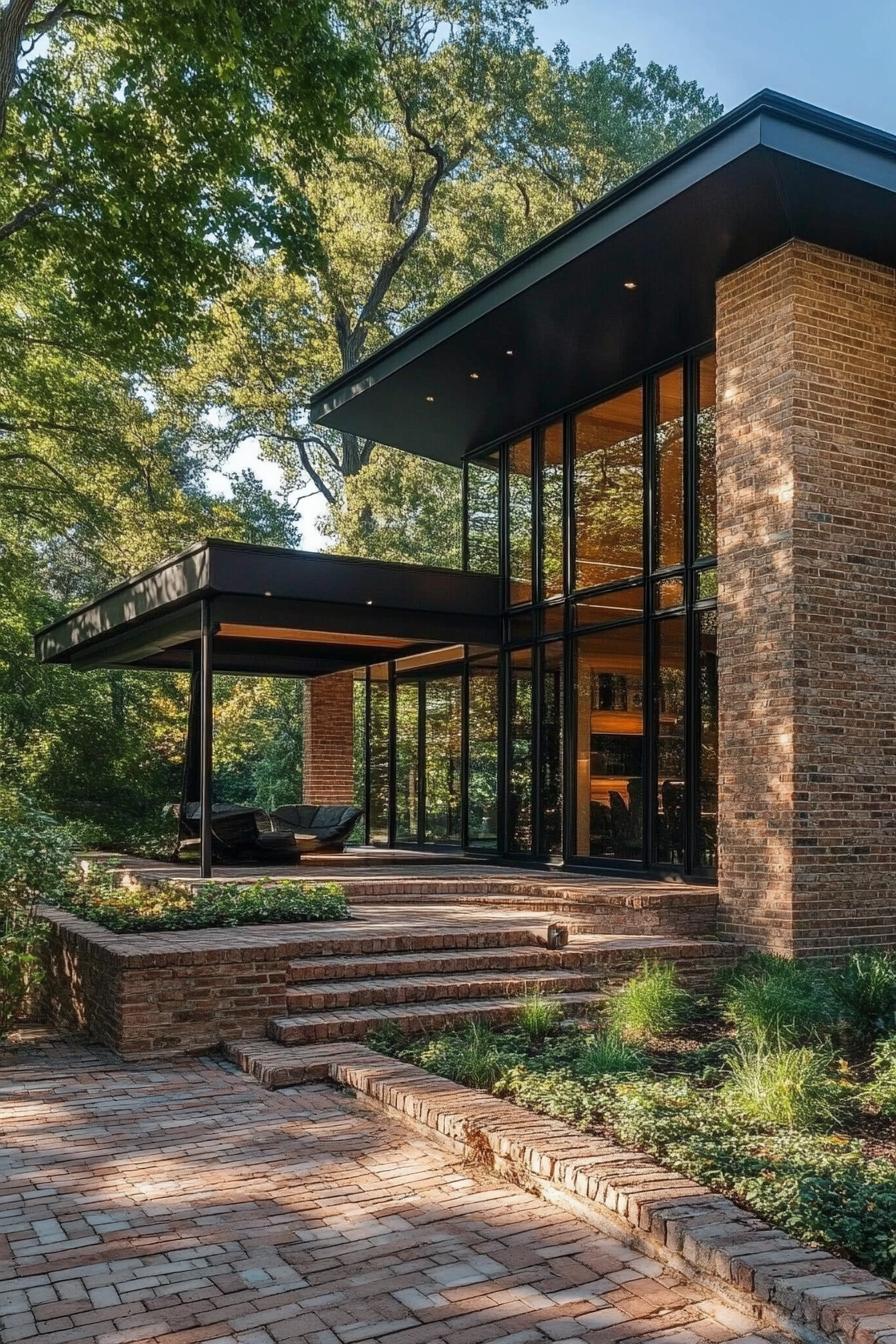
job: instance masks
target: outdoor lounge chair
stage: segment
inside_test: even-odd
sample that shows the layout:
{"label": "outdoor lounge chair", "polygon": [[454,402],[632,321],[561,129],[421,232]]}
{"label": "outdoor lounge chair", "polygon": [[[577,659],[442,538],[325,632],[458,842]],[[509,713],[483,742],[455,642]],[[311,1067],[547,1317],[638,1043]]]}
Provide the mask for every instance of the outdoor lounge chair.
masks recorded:
{"label": "outdoor lounge chair", "polygon": [[[361,813],[359,809],[348,806],[291,805],[282,807],[270,814],[260,809],[221,804],[212,804],[212,846],[214,859],[219,862],[252,862],[256,863],[297,862],[303,854],[316,850],[339,852]],[[190,857],[198,853],[201,811],[198,802],[183,806],[175,805],[173,809],[179,825],[178,856]]]}
{"label": "outdoor lounge chair", "polygon": [[[262,810],[225,804],[212,804],[212,857],[219,862],[294,862],[301,856],[291,835],[283,831],[275,831],[267,813]],[[199,803],[190,803],[183,807],[175,804],[173,811],[178,820],[179,830],[178,856],[191,858],[199,853],[201,809]]]}
{"label": "outdoor lounge chair", "polygon": [[357,807],[346,805],[320,805],[301,804],[281,806],[271,813],[271,821],[275,834],[290,833],[300,853],[307,853],[317,850],[328,852],[340,852],[344,849],[345,843],[361,813]]}

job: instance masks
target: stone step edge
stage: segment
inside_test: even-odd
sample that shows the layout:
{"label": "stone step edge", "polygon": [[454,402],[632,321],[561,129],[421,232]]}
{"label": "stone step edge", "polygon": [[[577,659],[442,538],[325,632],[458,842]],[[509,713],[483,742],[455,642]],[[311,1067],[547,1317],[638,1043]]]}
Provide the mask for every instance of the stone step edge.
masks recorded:
{"label": "stone step edge", "polygon": [[[893,1344],[896,1313],[896,1286],[824,1250],[812,1250],[720,1195],[671,1171],[645,1155],[527,1111],[522,1108],[374,1052],[364,1045],[342,1044],[279,1049],[280,1056],[303,1056],[292,1081],[329,1078],[462,1157],[493,1168],[499,1175],[558,1204],[706,1285],[764,1324],[778,1326],[810,1344],[840,1340],[855,1344]],[[257,1042],[269,1057],[269,1071],[276,1063],[270,1042]]]}

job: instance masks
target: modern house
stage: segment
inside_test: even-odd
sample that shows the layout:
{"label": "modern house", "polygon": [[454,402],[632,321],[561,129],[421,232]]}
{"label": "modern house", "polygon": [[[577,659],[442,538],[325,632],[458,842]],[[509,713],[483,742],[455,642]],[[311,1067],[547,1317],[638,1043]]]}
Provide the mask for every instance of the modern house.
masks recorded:
{"label": "modern house", "polygon": [[587,209],[317,394],[314,419],[463,469],[463,573],[205,542],[37,634],[39,657],[78,666],[193,667],[203,727],[200,797],[209,802],[212,670],[308,677],[305,797],[325,803],[364,798],[367,840],[383,846],[447,846],[518,862],[719,878],[722,930],[743,942],[806,955],[896,938],[896,138],[766,91]]}

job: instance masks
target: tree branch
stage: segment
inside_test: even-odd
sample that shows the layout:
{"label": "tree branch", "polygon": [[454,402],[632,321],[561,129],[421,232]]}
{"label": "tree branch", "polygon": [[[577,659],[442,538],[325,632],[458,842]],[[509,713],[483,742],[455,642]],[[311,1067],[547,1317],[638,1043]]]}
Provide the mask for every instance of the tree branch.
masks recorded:
{"label": "tree branch", "polygon": [[[49,212],[58,198],[61,191],[61,186],[56,188],[51,192],[21,208],[5,223],[0,226],[0,243],[18,232],[27,227],[43,215]],[[0,134],[2,134],[2,114],[0,114]]]}

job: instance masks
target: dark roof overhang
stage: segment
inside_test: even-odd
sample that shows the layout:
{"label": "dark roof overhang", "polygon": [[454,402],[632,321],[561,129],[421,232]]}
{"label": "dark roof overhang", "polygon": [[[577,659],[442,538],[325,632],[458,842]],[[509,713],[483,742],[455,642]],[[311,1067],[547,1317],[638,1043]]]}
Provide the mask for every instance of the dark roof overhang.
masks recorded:
{"label": "dark roof overhang", "polygon": [[311,676],[403,657],[440,645],[497,643],[499,639],[499,598],[497,577],[438,568],[396,564],[208,539],[164,561],[35,634],[36,655],[43,662],[66,663],[76,667],[121,666],[189,669],[200,632],[202,601],[209,598],[215,630],[214,671],[250,674]]}
{"label": "dark roof overhang", "polygon": [[454,464],[470,450],[509,435],[714,337],[714,286],[719,278],[795,237],[896,266],[896,137],[766,90],[586,209],[316,394],[311,409],[313,421]]}

